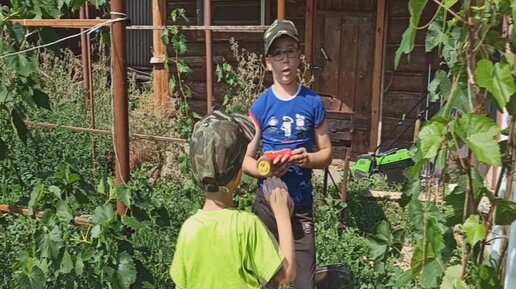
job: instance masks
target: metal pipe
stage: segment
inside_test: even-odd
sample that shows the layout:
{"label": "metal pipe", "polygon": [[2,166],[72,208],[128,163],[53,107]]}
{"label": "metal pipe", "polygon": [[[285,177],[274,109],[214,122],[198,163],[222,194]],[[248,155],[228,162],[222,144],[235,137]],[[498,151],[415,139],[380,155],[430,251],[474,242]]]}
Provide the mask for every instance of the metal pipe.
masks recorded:
{"label": "metal pipe", "polygon": [[[114,118],[114,139],[115,167],[116,185],[119,186],[128,182],[130,177],[129,160],[129,134],[128,111],[127,76],[126,51],[126,21],[117,21],[112,24],[111,30],[112,62],[112,84],[113,90]],[[114,20],[126,17],[126,8],[124,0],[111,0],[111,19]],[[117,215],[124,216],[127,212],[127,208],[123,202],[117,199]]]}
{"label": "metal pipe", "polygon": [[[212,110],[213,84],[213,75],[212,60],[213,62],[212,55],[212,31],[209,29],[205,29],[206,58],[206,80],[207,102],[207,113],[210,113]],[[211,25],[211,0],[204,0],[204,25]]]}
{"label": "metal pipe", "polygon": [[[90,133],[94,134],[98,134],[112,136],[114,132],[107,130],[97,129],[69,126],[64,126],[56,124],[43,122],[39,122],[27,120],[23,121],[26,125],[54,129],[60,128],[65,129],[72,131]],[[129,134],[130,138],[134,138],[147,139],[157,141],[166,141],[180,143],[187,143],[187,140],[179,138],[168,137],[148,135],[142,134]]]}
{"label": "metal pipe", "polygon": [[285,0],[278,0],[277,5],[277,18],[278,20],[285,19]]}

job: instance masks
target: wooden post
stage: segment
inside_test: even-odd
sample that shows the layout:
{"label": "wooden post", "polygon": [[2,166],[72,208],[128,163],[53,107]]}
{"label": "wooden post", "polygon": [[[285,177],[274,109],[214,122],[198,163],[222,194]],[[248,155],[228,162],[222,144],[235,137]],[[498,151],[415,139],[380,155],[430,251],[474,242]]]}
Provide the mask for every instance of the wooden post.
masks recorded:
{"label": "wooden post", "polygon": [[384,38],[385,10],[386,5],[385,0],[377,0],[377,9],[375,47],[372,90],[371,111],[371,121],[370,144],[370,150],[373,151],[377,148],[380,138],[380,134],[379,125],[381,113],[381,106],[383,90],[382,82]]}
{"label": "wooden post", "polygon": [[[153,30],[153,56],[150,61],[153,66],[153,77],[154,98],[155,112],[159,113],[164,105],[168,106],[169,90],[169,75],[164,66],[165,60],[166,62],[167,49],[166,45],[162,42],[161,38],[163,34],[163,30]],[[166,0],[152,0],[153,22],[153,26],[162,26],[166,25]]]}

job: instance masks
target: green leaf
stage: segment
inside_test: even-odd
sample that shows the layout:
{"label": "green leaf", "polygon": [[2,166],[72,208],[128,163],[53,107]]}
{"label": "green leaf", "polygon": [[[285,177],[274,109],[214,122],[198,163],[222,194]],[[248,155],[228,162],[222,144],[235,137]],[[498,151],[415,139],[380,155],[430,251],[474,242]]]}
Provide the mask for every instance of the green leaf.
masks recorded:
{"label": "green leaf", "polygon": [[443,273],[442,267],[440,265],[438,260],[433,260],[424,266],[422,274],[421,283],[423,288],[436,288],[438,285],[438,281],[441,277]]}
{"label": "green leaf", "polygon": [[73,218],[73,216],[71,210],[66,201],[59,201],[57,208],[57,212],[56,214],[59,220],[64,223],[69,223]]}
{"label": "green leaf", "polygon": [[396,288],[400,288],[404,286],[408,283],[413,279],[415,275],[413,273],[412,269],[409,269],[401,274],[398,278],[395,278],[395,286]]}
{"label": "green leaf", "polygon": [[161,37],[161,41],[166,45],[168,45],[170,42],[169,36],[169,32],[166,28],[164,31],[163,29],[163,33]]}
{"label": "green leaf", "polygon": [[178,61],[180,62],[177,62],[177,68],[180,73],[191,73],[192,71],[192,69],[182,61]]}
{"label": "green leaf", "polygon": [[472,246],[486,238],[486,228],[485,224],[481,222],[479,216],[477,215],[471,215],[462,226],[462,229],[466,236],[466,241]]}
{"label": "green leaf", "polygon": [[458,2],[458,0],[444,0],[443,3],[444,7],[449,9],[450,8]]}
{"label": "green leaf", "polygon": [[[449,226],[453,226],[460,223],[463,223],[464,219],[464,205],[466,197],[465,196],[468,185],[468,175],[460,175],[457,186],[453,190],[445,196],[446,208],[445,213],[446,221]],[[478,207],[478,205],[482,197],[489,194],[489,190],[485,187],[484,183],[483,178],[480,174],[476,168],[472,168],[471,171],[473,182],[473,190],[474,200],[469,200],[474,202],[474,207]]]}
{"label": "green leaf", "polygon": [[115,219],[115,212],[113,206],[110,204],[106,204],[108,205],[100,206],[96,207],[95,212],[94,210],[94,215],[92,218],[92,223],[95,224],[104,225],[110,222]]}
{"label": "green leaf", "polygon": [[124,185],[117,187],[117,193],[118,199],[122,201],[127,207],[130,207],[132,204],[132,197],[130,189],[126,188],[128,187]]}
{"label": "green leaf", "polygon": [[398,66],[402,55],[405,54],[410,54],[412,51],[414,47],[415,38],[416,34],[416,30],[414,26],[410,24],[403,34],[402,39],[400,45],[396,51],[394,62],[394,66],[396,70]]}
{"label": "green leaf", "polygon": [[38,251],[41,255],[41,257],[49,257],[53,259],[57,258],[59,254],[59,251],[63,246],[62,232],[58,226],[54,226],[50,232],[43,232],[37,237]]}
{"label": "green leaf", "polygon": [[496,207],[495,224],[500,225],[511,225],[516,219],[516,203],[506,200],[498,198],[494,200],[494,204]]}
{"label": "green leaf", "polygon": [[516,86],[511,68],[508,64],[502,63],[493,64],[490,60],[482,59],[477,64],[476,75],[476,79],[478,86],[487,89],[494,97],[499,108],[503,108],[510,98],[516,91]]}
{"label": "green leaf", "polygon": [[57,3],[53,1],[51,2],[47,2],[41,3],[41,8],[52,18],[57,19],[61,18],[62,13],[61,13],[60,9],[56,6]]}
{"label": "green leaf", "polygon": [[25,36],[26,34],[25,29],[21,24],[17,23],[16,23],[12,26],[11,30],[17,43],[20,44],[25,40]]}
{"label": "green leaf", "polygon": [[116,288],[125,289],[130,289],[131,284],[133,284],[136,280],[136,267],[132,258],[127,252],[123,252],[119,255],[118,262],[118,266],[116,275],[117,281],[115,284]]}
{"label": "green leaf", "polygon": [[443,33],[440,21],[435,21],[430,24],[430,25],[428,29],[425,41],[425,51],[428,52],[432,51],[434,48],[443,43],[447,42],[447,35]]}
{"label": "green leaf", "polygon": [[427,3],[427,0],[409,0],[408,7],[409,5],[409,11],[411,16],[410,20],[410,24],[414,26],[414,27],[418,27],[421,15]]}
{"label": "green leaf", "polygon": [[503,287],[501,282],[499,279],[499,273],[497,267],[488,266],[484,265],[477,265],[472,267],[470,270],[472,277],[471,279],[476,286],[476,288],[487,289],[502,289]]}
{"label": "green leaf", "polygon": [[172,96],[175,91],[176,85],[176,80],[174,76],[171,76],[169,82],[169,90]]}
{"label": "green leaf", "polygon": [[62,192],[60,188],[54,185],[50,185],[52,186],[49,186],[47,190],[59,199],[62,199]]}
{"label": "green leaf", "polygon": [[451,91],[452,84],[447,75],[443,70],[438,70],[435,74],[433,79],[429,85],[428,84],[428,89],[430,97],[430,101],[433,102],[437,101],[440,98],[444,98],[446,101]]}
{"label": "green leaf", "polygon": [[467,84],[459,82],[456,86],[446,97],[448,98],[445,104],[444,108],[441,109],[438,114],[439,115],[448,120],[456,116],[457,112],[461,112],[462,114],[466,114],[472,112],[469,106],[469,102],[467,94]]}
{"label": "green leaf", "polygon": [[48,109],[46,110],[50,110],[51,109],[49,96],[44,92],[38,89],[35,89],[33,95],[33,100],[36,104],[38,107]]}
{"label": "green leaf", "polygon": [[392,238],[391,230],[390,225],[386,220],[381,220],[375,227],[375,234],[371,236],[368,242],[370,250],[369,251],[370,257],[374,260],[384,260],[385,257]]}
{"label": "green leaf", "polygon": [[10,69],[14,70],[17,74],[23,77],[29,77],[32,73],[36,73],[39,69],[37,60],[34,56],[28,57],[23,54],[16,54],[18,55],[13,55],[6,57],[6,63]]}
{"label": "green leaf", "polygon": [[422,153],[424,159],[432,159],[436,156],[439,149],[445,137],[446,131],[445,127],[442,123],[438,122],[432,122],[422,128],[418,135],[417,140]]}
{"label": "green leaf", "polygon": [[73,262],[71,257],[67,250],[64,250],[63,258],[62,258],[59,271],[62,273],[67,274],[71,272],[73,268]]}
{"label": "green leaf", "polygon": [[34,214],[34,210],[37,209],[38,206],[41,199],[44,194],[44,186],[41,184],[37,184],[33,189],[31,193],[30,198],[28,205],[29,215],[33,215]]}
{"label": "green leaf", "polygon": [[84,270],[84,263],[82,258],[80,254],[78,254],[76,260],[75,265],[75,269],[74,267],[75,273],[79,276],[81,276],[83,274]]}
{"label": "green leaf", "polygon": [[37,266],[33,266],[30,270],[30,273],[26,274],[24,273],[20,273],[16,275],[15,283],[15,287],[22,289],[46,289],[46,280],[44,272]]}
{"label": "green leaf", "polygon": [[447,268],[441,284],[440,289],[455,289],[458,282],[461,281],[461,277],[462,267],[461,265],[454,265]]}
{"label": "green leaf", "polygon": [[123,216],[122,219],[122,223],[127,226],[135,230],[138,230],[144,227],[144,224],[140,222],[134,218],[129,216]]}
{"label": "green leaf", "polygon": [[182,55],[186,53],[187,49],[187,40],[185,35],[181,34],[175,34],[172,40],[173,44],[173,47],[177,54]]}
{"label": "green leaf", "polygon": [[11,122],[16,131],[18,136],[23,143],[26,144],[28,136],[28,130],[23,120],[23,117],[21,113],[14,109],[11,112]]}
{"label": "green leaf", "polygon": [[464,116],[457,121],[454,126],[454,131],[468,146],[478,160],[487,164],[499,166],[501,165],[501,155],[500,148],[497,141],[496,136],[500,131],[495,122],[487,116],[472,113]]}

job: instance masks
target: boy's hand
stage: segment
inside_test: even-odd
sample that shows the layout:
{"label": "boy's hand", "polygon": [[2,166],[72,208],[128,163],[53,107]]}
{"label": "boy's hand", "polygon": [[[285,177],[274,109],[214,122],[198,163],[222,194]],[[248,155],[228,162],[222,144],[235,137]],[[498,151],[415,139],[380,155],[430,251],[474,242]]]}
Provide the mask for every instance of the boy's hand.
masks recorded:
{"label": "boy's hand", "polygon": [[269,176],[271,177],[275,176],[276,177],[280,177],[286,173],[288,169],[289,161],[289,155],[279,155],[281,156],[277,156],[272,162],[271,174],[270,172]]}
{"label": "boy's hand", "polygon": [[264,179],[263,188],[265,196],[269,195],[269,201],[272,209],[275,216],[286,214],[288,216],[290,216],[290,213],[293,208],[293,204],[292,200],[289,195],[286,184],[280,179],[275,177]]}
{"label": "boy's hand", "polygon": [[307,148],[302,147],[300,148],[295,149],[292,151],[292,155],[289,159],[290,163],[297,165],[304,168],[309,168],[310,162],[310,156],[306,149]]}

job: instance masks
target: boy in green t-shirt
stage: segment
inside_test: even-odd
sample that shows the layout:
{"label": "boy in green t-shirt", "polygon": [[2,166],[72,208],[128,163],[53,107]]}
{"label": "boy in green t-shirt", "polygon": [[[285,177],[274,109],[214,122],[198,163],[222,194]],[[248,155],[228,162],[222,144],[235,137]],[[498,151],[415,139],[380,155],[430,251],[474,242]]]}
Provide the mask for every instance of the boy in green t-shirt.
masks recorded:
{"label": "boy in green t-shirt", "polygon": [[196,123],[190,143],[190,164],[194,177],[205,193],[204,207],[185,221],[180,231],[170,273],[177,289],[214,288],[232,289],[261,288],[267,284],[270,288],[279,284],[289,284],[295,279],[295,266],[293,237],[289,209],[289,196],[284,183],[277,178],[265,179],[266,186],[270,192],[270,202],[279,231],[279,248],[277,242],[262,222],[253,214],[233,208],[232,195],[239,185],[242,171],[241,167],[248,144],[255,134],[253,123],[244,115],[236,114],[228,115],[219,111],[215,111]]}

